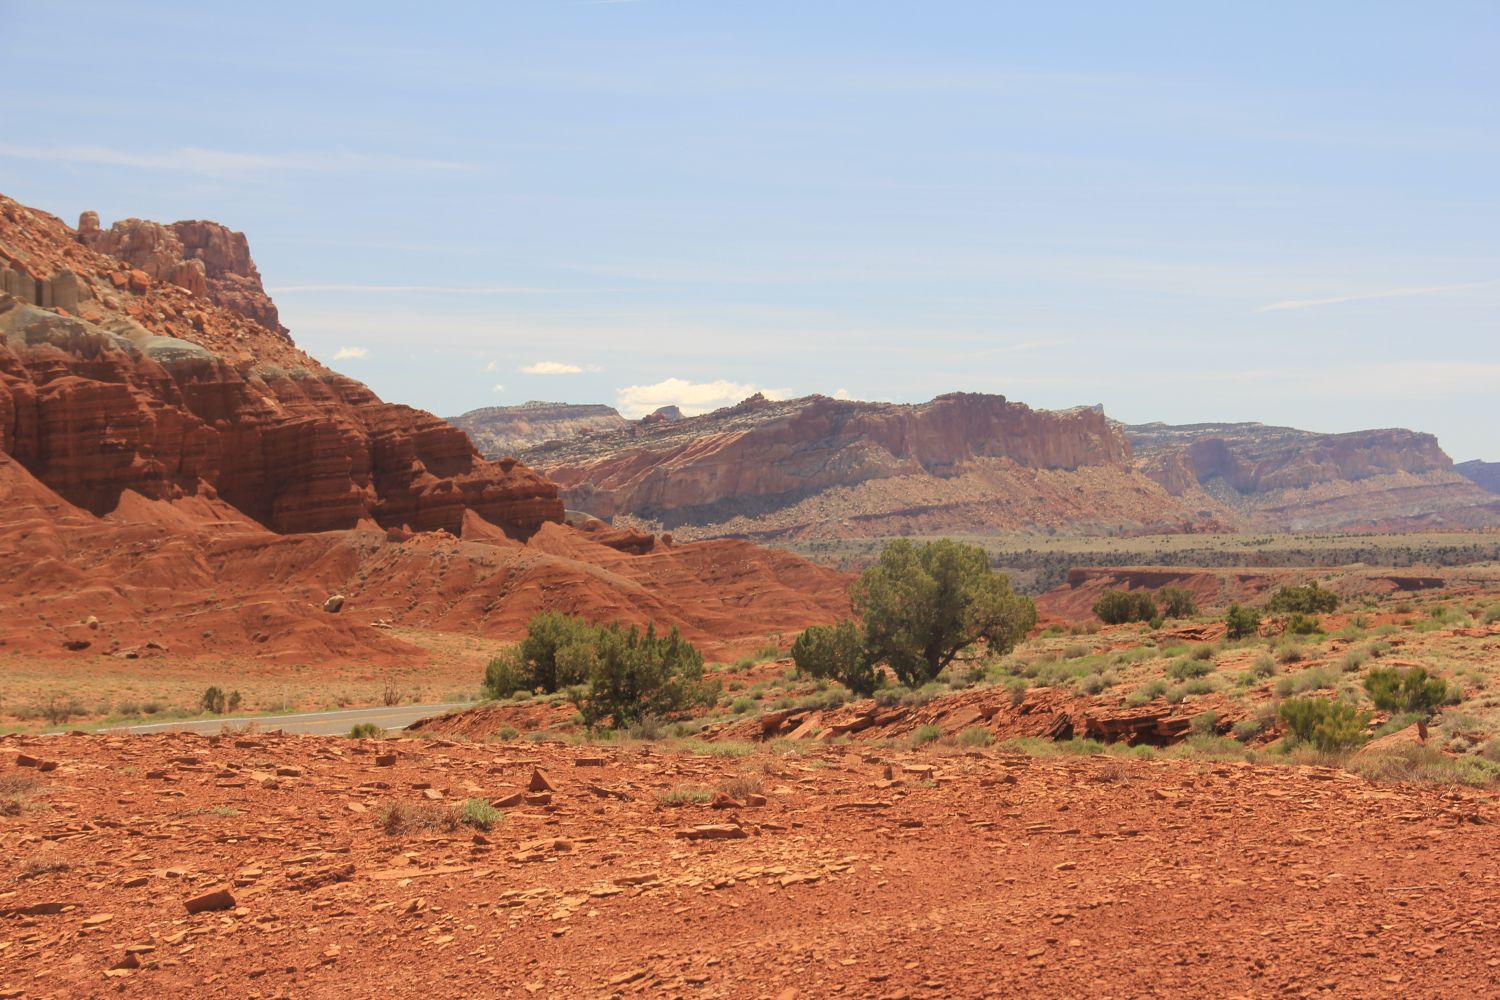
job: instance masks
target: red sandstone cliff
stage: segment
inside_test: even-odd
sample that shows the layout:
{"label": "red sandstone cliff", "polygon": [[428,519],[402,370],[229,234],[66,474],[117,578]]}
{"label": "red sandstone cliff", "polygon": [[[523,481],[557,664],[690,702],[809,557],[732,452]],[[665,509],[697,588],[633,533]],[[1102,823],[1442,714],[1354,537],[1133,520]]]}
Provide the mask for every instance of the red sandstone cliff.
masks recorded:
{"label": "red sandstone cliff", "polygon": [[[125,490],[161,500],[199,493],[217,496],[276,532],[345,529],[366,518],[386,526],[459,532],[466,511],[473,511],[518,539],[563,516],[555,486],[523,466],[481,460],[463,433],[429,414],[381,401],[364,386],[323,367],[284,336],[173,282],[159,280],[89,246],[109,245],[106,239],[82,240],[59,220],[0,198],[0,268],[8,273],[5,288],[32,292],[33,299],[0,294],[0,447],[64,499],[98,515],[113,510]],[[180,223],[202,260],[215,261],[222,226]],[[112,230],[128,242],[142,233],[162,235],[148,223]],[[233,259],[248,263],[241,236],[224,244]],[[129,252],[146,264],[144,243],[135,242]]]}

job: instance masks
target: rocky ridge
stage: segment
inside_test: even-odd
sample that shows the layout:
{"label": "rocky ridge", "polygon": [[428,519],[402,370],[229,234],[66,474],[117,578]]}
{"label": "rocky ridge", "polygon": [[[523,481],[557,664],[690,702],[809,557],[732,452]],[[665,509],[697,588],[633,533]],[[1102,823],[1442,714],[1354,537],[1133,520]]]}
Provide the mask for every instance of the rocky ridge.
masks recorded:
{"label": "rocky ridge", "polygon": [[521,405],[488,407],[469,411],[459,416],[447,418],[449,422],[465,431],[482,455],[491,458],[499,458],[516,454],[548,442],[622,429],[629,423],[614,408],[600,404],[577,404],[531,401]]}

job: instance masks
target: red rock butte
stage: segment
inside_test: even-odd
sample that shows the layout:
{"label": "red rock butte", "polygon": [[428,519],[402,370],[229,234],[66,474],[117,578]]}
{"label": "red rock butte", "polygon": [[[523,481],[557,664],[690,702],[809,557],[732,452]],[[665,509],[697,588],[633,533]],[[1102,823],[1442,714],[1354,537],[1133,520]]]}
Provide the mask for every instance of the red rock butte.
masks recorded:
{"label": "red rock butte", "polygon": [[[557,485],[513,459],[486,461],[462,431],[428,413],[378,399],[366,386],[327,368],[293,344],[263,290],[243,236],[210,222],[159,224],[130,219],[102,231],[90,212],[76,231],[54,217],[0,196],[0,556],[0,590],[37,614],[28,626],[8,629],[14,649],[148,641],[189,613],[223,619],[215,642],[263,649],[268,637],[302,634],[313,650],[394,652],[404,647],[374,631],[308,612],[335,590],[371,616],[507,636],[534,611],[560,606],[595,617],[677,624],[699,639],[745,637],[830,619],[845,605],[836,574],[753,546],[677,547],[636,532],[567,527]],[[68,637],[81,617],[105,615],[120,635]],[[197,645],[184,625],[175,626],[176,649]]]}

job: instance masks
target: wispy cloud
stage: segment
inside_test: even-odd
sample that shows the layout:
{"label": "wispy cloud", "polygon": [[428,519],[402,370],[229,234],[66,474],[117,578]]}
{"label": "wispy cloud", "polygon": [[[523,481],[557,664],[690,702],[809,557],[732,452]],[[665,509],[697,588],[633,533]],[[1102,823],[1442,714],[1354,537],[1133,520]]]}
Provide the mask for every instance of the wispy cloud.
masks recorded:
{"label": "wispy cloud", "polygon": [[1487,287],[1496,283],[1492,281],[1432,286],[1395,288],[1370,292],[1313,299],[1289,300],[1271,303],[1259,308],[1258,312],[1293,310],[1362,301],[1432,295]]}
{"label": "wispy cloud", "polygon": [[343,346],[338,349],[334,355],[334,360],[357,359],[365,359],[368,354],[368,349],[363,347]]}
{"label": "wispy cloud", "polygon": [[492,387],[492,391],[496,393],[500,393],[505,391],[505,385],[497,383]]}
{"label": "wispy cloud", "polygon": [[331,283],[272,286],[266,290],[273,295],[304,293],[413,294],[470,295],[484,296],[519,295],[573,294],[602,290],[598,289],[573,289],[515,286],[464,286],[355,284]]}
{"label": "wispy cloud", "polygon": [[758,392],[771,399],[783,399],[790,395],[791,390],[786,388],[766,388],[746,383],[737,383],[725,380],[703,383],[693,383],[674,377],[649,385],[633,385],[617,390],[617,409],[627,417],[638,418],[664,406],[675,405],[686,415],[695,415],[736,403]]}
{"label": "wispy cloud", "polygon": [[339,150],[302,152],[256,153],[188,147],[167,150],[147,151],[88,145],[64,146],[37,146],[0,144],[0,156],[70,165],[85,164],[187,173],[218,178],[236,177],[267,172],[341,172],[377,170],[405,172],[442,172],[471,170],[474,165],[461,162]]}

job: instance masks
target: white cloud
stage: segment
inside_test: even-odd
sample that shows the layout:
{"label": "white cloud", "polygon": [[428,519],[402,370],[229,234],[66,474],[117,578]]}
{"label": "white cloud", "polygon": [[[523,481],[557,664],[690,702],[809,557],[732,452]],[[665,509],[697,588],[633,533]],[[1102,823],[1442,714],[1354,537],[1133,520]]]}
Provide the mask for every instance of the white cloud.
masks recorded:
{"label": "white cloud", "polygon": [[651,385],[633,385],[617,390],[617,407],[624,416],[639,418],[663,406],[676,405],[687,415],[695,415],[736,403],[758,392],[771,399],[785,399],[791,394],[787,388],[765,388],[723,380],[705,383],[693,383],[677,378],[669,378]]}
{"label": "white cloud", "polygon": [[506,388],[504,384],[497,384],[492,387],[492,391],[496,393],[504,392]]}
{"label": "white cloud", "polygon": [[550,375],[573,374],[581,373],[584,369],[576,365],[565,363],[549,361],[542,361],[520,368],[521,373],[535,375]]}
{"label": "white cloud", "polygon": [[496,362],[490,360],[485,367],[485,371],[490,372],[494,372],[498,370],[498,366]]}
{"label": "white cloud", "polygon": [[357,359],[363,359],[367,357],[368,353],[367,348],[345,346],[339,348],[334,355],[334,360]]}
{"label": "white cloud", "polygon": [[850,393],[846,388],[839,388],[834,391],[833,396],[834,399],[845,400],[853,399]]}
{"label": "white cloud", "polygon": [[1489,286],[1495,282],[1470,283],[1434,286],[1399,288],[1371,292],[1315,299],[1290,300],[1273,303],[1260,307],[1259,312],[1294,310],[1320,306],[1381,299],[1431,295],[1454,291],[1470,290]]}
{"label": "white cloud", "polygon": [[458,162],[362,153],[344,150],[297,153],[250,153],[187,147],[157,151],[139,151],[97,146],[32,146],[0,144],[0,156],[73,165],[82,163],[187,173],[219,178],[278,171],[347,172],[366,170],[417,171],[450,171],[471,169],[471,165]]}

